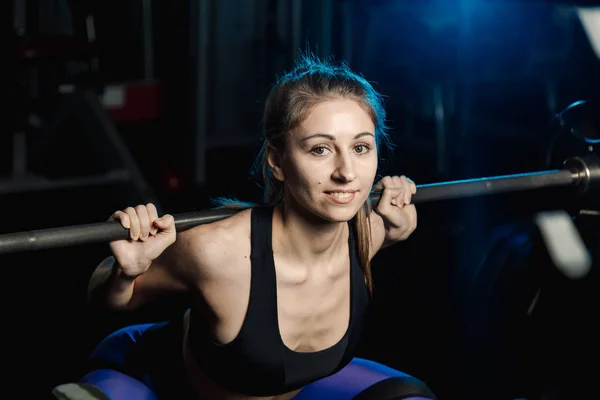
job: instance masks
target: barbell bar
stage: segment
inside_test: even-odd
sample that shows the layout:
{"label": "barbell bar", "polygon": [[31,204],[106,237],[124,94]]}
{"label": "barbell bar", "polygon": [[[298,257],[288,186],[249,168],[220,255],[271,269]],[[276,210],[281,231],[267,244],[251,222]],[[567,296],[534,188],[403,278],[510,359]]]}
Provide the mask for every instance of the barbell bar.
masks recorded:
{"label": "barbell bar", "polygon": [[[526,173],[417,185],[417,192],[412,198],[413,203],[417,204],[429,202],[514,192],[520,192],[554,187],[561,188],[572,188],[580,195],[600,186],[600,159],[595,153],[591,152],[581,157],[573,157],[566,160],[560,169]],[[0,234],[0,254],[31,251],[96,243],[105,243],[116,240],[129,238],[129,233],[117,220],[97,223],[85,224],[4,234]],[[244,208],[213,208],[203,210],[173,215],[177,232],[181,232],[199,225],[211,223],[232,216]],[[380,198],[380,192],[371,192],[370,197],[372,205],[377,204]]]}

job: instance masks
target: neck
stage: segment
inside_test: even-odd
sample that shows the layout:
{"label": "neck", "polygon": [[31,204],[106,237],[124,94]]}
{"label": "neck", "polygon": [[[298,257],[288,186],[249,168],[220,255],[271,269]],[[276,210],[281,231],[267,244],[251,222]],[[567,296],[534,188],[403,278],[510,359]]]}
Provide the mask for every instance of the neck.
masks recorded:
{"label": "neck", "polygon": [[317,261],[329,259],[337,252],[341,244],[346,244],[347,237],[346,233],[347,223],[343,222],[332,222],[321,219],[309,213],[298,212],[297,207],[280,206],[275,207],[273,225],[274,250],[282,250],[295,258],[317,265]]}

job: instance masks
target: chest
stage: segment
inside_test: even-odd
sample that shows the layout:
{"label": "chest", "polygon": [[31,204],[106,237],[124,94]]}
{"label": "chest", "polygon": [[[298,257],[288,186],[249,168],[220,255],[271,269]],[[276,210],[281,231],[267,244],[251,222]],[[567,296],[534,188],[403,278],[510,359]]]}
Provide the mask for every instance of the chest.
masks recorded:
{"label": "chest", "polygon": [[338,343],[344,336],[350,323],[352,290],[350,261],[344,257],[333,260],[326,265],[309,268],[295,269],[293,265],[288,264],[286,260],[275,255],[277,325],[281,340],[287,348],[297,352],[317,352],[331,347]]}
{"label": "chest", "polygon": [[214,322],[212,329],[216,340],[223,344],[229,343],[239,336],[242,329],[259,325],[265,329],[274,330],[282,342],[291,350],[306,352],[322,350],[335,344],[343,337],[348,327],[351,315],[352,280],[353,274],[348,254],[333,259],[322,266],[300,266],[274,254],[270,263],[262,259],[253,259],[254,263],[261,262],[255,266],[249,258],[234,267],[238,272],[229,276],[225,276],[203,283],[201,290],[206,304]]}
{"label": "chest", "polygon": [[329,375],[345,365],[352,357],[361,333],[368,304],[368,292],[360,270],[356,264],[347,259],[338,265],[331,264],[328,271],[320,269],[323,273],[304,273],[287,265],[285,260],[274,255],[270,274],[255,265],[245,267],[253,273],[246,273],[246,279],[219,279],[215,285],[205,290],[206,302],[212,302],[211,309],[216,318],[208,326],[213,338],[198,335],[205,338],[201,345],[202,360],[217,359],[230,370],[233,366],[257,388],[245,388],[260,391],[266,389],[281,392],[293,390],[322,377]]}

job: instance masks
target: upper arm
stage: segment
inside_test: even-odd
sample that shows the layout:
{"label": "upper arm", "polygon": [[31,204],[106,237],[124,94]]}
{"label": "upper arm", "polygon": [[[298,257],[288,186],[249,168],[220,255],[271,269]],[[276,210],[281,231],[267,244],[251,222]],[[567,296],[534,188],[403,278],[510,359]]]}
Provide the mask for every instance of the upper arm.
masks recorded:
{"label": "upper arm", "polygon": [[235,231],[235,225],[239,219],[240,215],[220,221],[203,225],[178,233],[176,241],[170,246],[155,260],[147,271],[135,280],[134,290],[130,306],[135,307],[147,303],[165,295],[174,294],[197,293],[206,281],[217,279],[228,269],[223,268],[231,254],[238,247],[232,237],[231,231]]}
{"label": "upper arm", "polygon": [[189,291],[194,274],[194,270],[201,267],[195,264],[194,257],[188,253],[187,247],[187,243],[190,239],[188,234],[182,234],[178,233],[176,241],[170,246],[156,259],[152,263],[148,270],[135,279],[132,297],[127,308],[135,308],[153,301],[161,297],[168,295],[183,294]]}

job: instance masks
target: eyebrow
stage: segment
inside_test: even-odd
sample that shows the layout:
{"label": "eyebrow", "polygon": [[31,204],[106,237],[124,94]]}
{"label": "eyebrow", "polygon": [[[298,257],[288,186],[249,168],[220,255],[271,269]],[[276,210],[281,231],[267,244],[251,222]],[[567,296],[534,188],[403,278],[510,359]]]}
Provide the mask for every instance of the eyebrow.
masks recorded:
{"label": "eyebrow", "polygon": [[[323,133],[315,133],[315,134],[302,138],[302,142],[315,138],[324,138],[333,141],[337,140],[336,139],[336,137],[332,135]],[[367,132],[362,132],[354,136],[353,140],[355,140],[361,137],[366,136],[370,136],[374,137],[373,133]]]}

